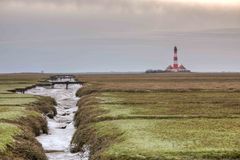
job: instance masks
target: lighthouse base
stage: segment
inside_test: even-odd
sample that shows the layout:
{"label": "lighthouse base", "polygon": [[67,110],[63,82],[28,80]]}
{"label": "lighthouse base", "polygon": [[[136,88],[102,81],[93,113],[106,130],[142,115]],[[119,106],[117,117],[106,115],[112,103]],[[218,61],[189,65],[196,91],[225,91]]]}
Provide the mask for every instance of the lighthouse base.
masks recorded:
{"label": "lighthouse base", "polygon": [[178,65],[177,67],[173,65],[170,65],[166,68],[165,72],[191,72],[191,71],[187,69],[182,65]]}

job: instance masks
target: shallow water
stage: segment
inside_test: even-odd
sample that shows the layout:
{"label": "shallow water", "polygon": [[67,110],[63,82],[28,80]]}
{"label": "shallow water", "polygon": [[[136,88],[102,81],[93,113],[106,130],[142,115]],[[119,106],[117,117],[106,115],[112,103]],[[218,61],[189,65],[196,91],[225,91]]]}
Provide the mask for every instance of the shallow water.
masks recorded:
{"label": "shallow water", "polygon": [[69,90],[65,89],[65,85],[54,85],[54,89],[41,87],[37,87],[26,91],[26,94],[49,96],[53,97],[57,103],[56,109],[58,114],[52,119],[47,118],[48,122],[49,134],[43,134],[35,138],[42,144],[44,149],[49,160],[88,160],[89,152],[87,147],[83,153],[76,153],[74,154],[70,153],[70,143],[75,130],[73,122],[74,115],[77,110],[78,109],[76,105],[79,98],[74,95],[81,86],[82,85],[75,85],[69,85]]}

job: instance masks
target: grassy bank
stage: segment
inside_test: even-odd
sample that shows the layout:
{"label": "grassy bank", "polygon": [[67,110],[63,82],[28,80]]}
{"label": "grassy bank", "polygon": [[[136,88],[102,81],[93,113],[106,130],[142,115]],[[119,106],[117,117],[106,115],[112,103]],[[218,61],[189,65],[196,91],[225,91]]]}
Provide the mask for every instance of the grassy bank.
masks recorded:
{"label": "grassy bank", "polygon": [[11,74],[9,75],[0,75],[0,140],[0,155],[1,159],[7,159],[30,160],[34,159],[39,160],[43,160],[47,159],[43,150],[41,144],[36,141],[35,136],[39,135],[39,134],[48,132],[47,126],[47,122],[42,114],[49,114],[56,115],[56,110],[54,107],[55,103],[56,103],[54,99],[47,97],[43,97],[21,94],[15,94],[8,91],[17,88],[24,88],[30,86],[47,77],[47,75],[33,74]]}
{"label": "grassy bank", "polygon": [[240,143],[239,139],[240,121],[240,94],[239,90],[240,86],[240,74],[145,74],[140,75],[82,75],[78,78],[88,83],[77,94],[82,97],[78,103],[79,109],[75,117],[75,123],[78,128],[74,136],[73,141],[76,145],[75,151],[79,151],[84,144],[90,145],[91,153],[91,159],[102,160],[113,160],[170,159],[240,159]]}
{"label": "grassy bank", "polygon": [[90,124],[80,132],[80,137],[86,137],[85,142],[94,145],[93,153],[91,159],[102,159],[106,160],[113,159],[119,160],[140,159],[221,159],[225,158],[230,159],[240,159],[239,148],[239,143],[240,119],[184,119],[180,120],[168,119],[159,120],[139,119],[126,119],[124,120],[120,120],[104,121]]}

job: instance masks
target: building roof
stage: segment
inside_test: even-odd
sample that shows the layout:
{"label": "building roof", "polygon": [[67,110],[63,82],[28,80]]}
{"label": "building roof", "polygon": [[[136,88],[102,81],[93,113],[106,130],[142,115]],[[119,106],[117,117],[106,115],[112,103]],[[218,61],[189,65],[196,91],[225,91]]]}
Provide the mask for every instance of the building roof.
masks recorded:
{"label": "building roof", "polygon": [[174,66],[170,65],[165,69],[168,70],[173,69],[173,67]]}
{"label": "building roof", "polygon": [[181,64],[181,66],[180,64],[178,68],[181,69],[185,69],[183,70],[187,69]]}

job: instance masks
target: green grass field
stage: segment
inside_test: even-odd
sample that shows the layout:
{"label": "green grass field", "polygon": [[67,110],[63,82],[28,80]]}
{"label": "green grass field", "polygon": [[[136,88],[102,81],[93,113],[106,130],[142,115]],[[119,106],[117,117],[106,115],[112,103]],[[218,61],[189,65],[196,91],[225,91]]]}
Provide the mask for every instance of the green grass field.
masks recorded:
{"label": "green grass field", "polygon": [[[47,159],[41,147],[34,138],[34,135],[40,134],[42,129],[45,133],[47,130],[47,124],[45,120],[42,116],[40,110],[41,104],[45,103],[47,108],[48,101],[42,101],[41,97],[23,94],[16,94],[9,91],[18,88],[23,88],[31,86],[38,82],[38,81],[43,80],[48,77],[47,75],[33,74],[4,74],[0,76],[0,157],[4,159],[14,159],[18,158],[19,160],[26,159],[30,159],[34,157],[38,157],[43,159]],[[32,148],[28,150],[30,142],[32,144]]]}
{"label": "green grass field", "polygon": [[99,106],[97,107],[107,112],[101,116],[111,116],[109,117],[118,116],[126,116],[130,117],[139,116],[144,116],[169,117],[192,117],[196,116],[199,117],[224,117],[239,116],[240,114],[239,106],[240,102],[240,93],[234,92],[214,92],[199,91],[195,92],[170,92],[144,93],[138,92],[134,93],[124,92],[119,92],[107,93],[103,92],[96,96],[96,99],[99,100]]}
{"label": "green grass field", "polygon": [[240,119],[198,119],[176,120],[154,120],[138,119],[136,120],[117,120],[113,121],[96,123],[93,127],[97,129],[96,136],[100,137],[104,136],[108,136],[110,130],[114,131],[109,135],[116,134],[122,133],[113,141],[115,142],[102,150],[99,158],[104,159],[147,159],[192,159],[197,158],[201,159],[206,158],[234,158],[239,157],[240,133]]}
{"label": "green grass field", "polygon": [[[79,80],[86,82],[83,88],[78,91],[77,95],[82,97],[78,104],[79,108],[75,117],[75,124],[77,129],[72,141],[76,146],[75,151],[80,151],[82,146],[86,144],[90,145],[91,155],[90,160],[186,160],[190,160],[194,159],[199,160],[240,159],[240,74],[234,73],[193,73],[187,74],[113,74],[77,75]],[[22,74],[12,74],[10,75],[0,75],[0,156],[5,157],[12,158],[16,156],[9,148],[17,150],[23,153],[30,148],[25,144],[33,143],[35,148],[31,153],[37,153],[42,159],[46,159],[42,149],[39,146],[33,136],[39,134],[41,129],[47,131],[45,122],[40,113],[48,113],[50,110],[54,112],[54,101],[48,98],[35,96],[11,93],[9,90],[28,87],[36,83],[40,80],[46,79],[49,75]],[[18,154],[22,159],[26,159],[23,154]],[[22,144],[17,146],[16,147],[16,143]],[[23,147],[20,150],[18,146]]]}
{"label": "green grass field", "polygon": [[127,75],[80,75],[79,79],[87,82],[84,88],[78,92],[78,96],[83,96],[78,103],[79,109],[75,118],[76,125],[78,129],[74,135],[73,142],[77,144],[78,149],[84,144],[89,144],[91,147],[91,160],[145,160],[174,159],[178,160],[193,159],[240,159],[240,93],[239,89],[240,85],[240,74],[195,74],[173,74]]}
{"label": "green grass field", "polygon": [[79,75],[78,78],[82,81],[89,82],[87,83],[88,87],[86,89],[82,89],[78,94],[79,96],[83,95],[92,91],[119,91],[138,92],[157,91],[175,90],[173,91],[180,90],[220,90],[224,91],[228,90],[233,91],[240,91],[240,78],[239,74],[235,73],[189,73],[180,73],[170,74],[166,73],[164,74],[119,74],[113,75],[109,74],[103,75],[105,74],[91,75]]}

